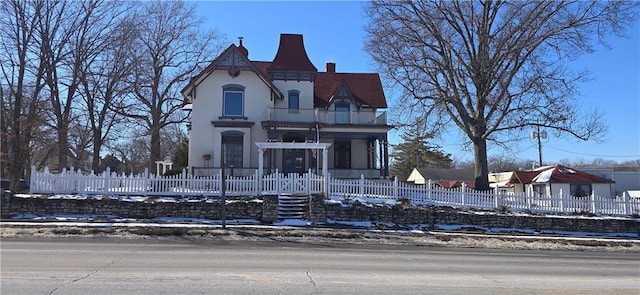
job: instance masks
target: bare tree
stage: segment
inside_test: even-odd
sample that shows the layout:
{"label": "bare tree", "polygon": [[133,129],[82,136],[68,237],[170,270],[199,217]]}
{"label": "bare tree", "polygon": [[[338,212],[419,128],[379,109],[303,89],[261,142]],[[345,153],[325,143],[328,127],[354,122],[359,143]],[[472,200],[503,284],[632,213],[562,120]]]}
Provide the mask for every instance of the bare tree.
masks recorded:
{"label": "bare tree", "polygon": [[101,13],[93,20],[91,37],[93,50],[90,51],[81,68],[80,87],[80,94],[83,99],[87,122],[91,135],[92,158],[91,169],[97,173],[100,169],[100,155],[105,142],[112,136],[112,131],[124,120],[120,114],[113,110],[124,98],[127,88],[126,82],[131,73],[129,51],[133,37],[135,15],[131,14],[132,9],[128,2],[121,3],[110,1],[103,4]]}
{"label": "bare tree", "polygon": [[625,1],[382,1],[373,2],[368,8],[370,19],[366,47],[384,75],[405,91],[400,103],[408,112],[403,116],[412,123],[416,122],[433,131],[438,131],[452,123],[464,133],[474,148],[476,189],[488,189],[487,141],[502,142],[519,134],[528,126],[543,127],[584,140],[600,136],[607,130],[598,113],[583,113],[575,99],[577,84],[585,78],[585,73],[571,73],[564,63],[593,50],[593,37],[597,36],[601,40],[609,34],[621,34],[630,23],[638,18],[638,2]]}
{"label": "bare tree", "polygon": [[1,125],[1,149],[2,155],[1,162],[3,177],[8,177],[10,181],[10,190],[17,190],[19,186],[19,179],[27,176],[29,165],[29,148],[34,132],[42,121],[38,113],[41,109],[40,96],[43,89],[44,70],[43,65],[38,59],[33,59],[32,56],[37,55],[34,44],[38,34],[37,27],[41,20],[37,12],[43,9],[44,3],[40,1],[14,1],[0,1],[0,66],[0,96],[2,100],[0,107],[2,112]]}
{"label": "bare tree", "polygon": [[152,170],[156,168],[152,163],[162,158],[161,149],[161,130],[168,125],[184,122],[187,114],[176,116],[176,112],[180,109],[182,102],[179,90],[197,70],[201,68],[201,63],[211,59],[215,50],[214,43],[218,38],[218,34],[214,32],[203,32],[199,30],[203,22],[195,17],[195,8],[180,1],[155,1],[143,3],[143,13],[144,17],[137,26],[136,43],[131,48],[131,55],[135,57],[135,73],[131,82],[132,92],[130,104],[121,105],[120,112],[125,115],[138,120],[150,137],[150,154],[149,165]]}

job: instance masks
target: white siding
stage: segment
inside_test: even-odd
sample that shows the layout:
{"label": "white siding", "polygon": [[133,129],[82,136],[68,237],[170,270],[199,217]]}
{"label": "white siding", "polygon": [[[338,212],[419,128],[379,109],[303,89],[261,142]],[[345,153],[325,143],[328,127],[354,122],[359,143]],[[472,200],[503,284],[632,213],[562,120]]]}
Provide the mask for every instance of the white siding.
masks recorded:
{"label": "white siding", "polygon": [[[225,131],[239,131],[245,133],[243,150],[244,156],[243,162],[245,167],[257,167],[257,149],[253,143],[257,141],[264,141],[266,136],[259,122],[266,119],[268,107],[272,105],[269,87],[254,73],[249,71],[242,71],[238,77],[231,78],[225,70],[218,70],[211,74],[196,87],[196,98],[193,102],[192,121],[190,136],[189,161],[189,166],[203,166],[202,154],[212,154],[211,166],[220,166],[220,134]],[[222,107],[223,85],[236,84],[245,87],[244,94],[244,115],[248,121],[255,124],[250,128],[213,127],[211,121],[219,121],[222,114]],[[237,120],[227,120],[231,122],[246,122],[238,118]]]}

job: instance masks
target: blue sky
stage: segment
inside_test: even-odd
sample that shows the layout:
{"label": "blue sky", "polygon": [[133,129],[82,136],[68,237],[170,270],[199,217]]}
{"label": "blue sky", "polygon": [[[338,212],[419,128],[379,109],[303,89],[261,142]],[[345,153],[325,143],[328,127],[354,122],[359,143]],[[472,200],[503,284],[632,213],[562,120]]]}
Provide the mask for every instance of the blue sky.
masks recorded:
{"label": "blue sky", "polygon": [[[364,3],[352,1],[334,1],[316,2],[300,1],[274,2],[270,1],[250,2],[241,1],[235,2],[201,1],[192,3],[198,5],[201,16],[206,18],[205,26],[216,29],[227,38],[225,47],[232,42],[237,44],[237,37],[242,36],[251,60],[271,61],[277,52],[280,33],[303,34],[307,53],[312,62],[320,71],[324,71],[326,62],[335,62],[337,72],[376,72],[377,68],[364,50],[364,27],[368,21],[363,10]],[[571,63],[570,67],[575,70],[588,69],[592,75],[592,80],[580,84],[580,100],[585,110],[596,109],[602,113],[609,128],[603,142],[584,142],[566,137],[560,138],[551,137],[543,141],[543,162],[548,163],[557,163],[567,160],[588,160],[599,158],[619,162],[640,159],[640,22],[636,22],[627,33],[628,38],[618,38],[613,36],[608,39],[611,49],[599,46],[595,52]],[[505,154],[513,158],[538,160],[537,144],[532,139],[524,138],[508,150],[490,146],[489,154]],[[461,135],[453,132],[435,142],[456,160],[469,160],[473,158],[473,151],[464,149]],[[390,131],[390,143],[399,143],[399,132]],[[390,90],[386,92],[388,103],[392,106],[396,98]]]}

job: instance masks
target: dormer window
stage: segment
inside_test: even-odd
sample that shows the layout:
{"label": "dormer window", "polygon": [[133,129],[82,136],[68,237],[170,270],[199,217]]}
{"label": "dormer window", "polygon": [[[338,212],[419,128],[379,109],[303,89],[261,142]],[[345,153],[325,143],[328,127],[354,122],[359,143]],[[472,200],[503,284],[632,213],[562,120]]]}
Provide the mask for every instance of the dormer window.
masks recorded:
{"label": "dormer window", "polygon": [[299,91],[293,90],[288,92],[288,105],[289,111],[290,113],[295,112],[295,113],[299,112],[300,105],[299,104]]}
{"label": "dormer window", "polygon": [[223,117],[242,117],[244,114],[244,87],[240,85],[224,85],[223,88]]}
{"label": "dormer window", "polygon": [[335,104],[335,120],[336,124],[349,124],[350,122],[350,108],[349,104],[343,103],[339,104]]}

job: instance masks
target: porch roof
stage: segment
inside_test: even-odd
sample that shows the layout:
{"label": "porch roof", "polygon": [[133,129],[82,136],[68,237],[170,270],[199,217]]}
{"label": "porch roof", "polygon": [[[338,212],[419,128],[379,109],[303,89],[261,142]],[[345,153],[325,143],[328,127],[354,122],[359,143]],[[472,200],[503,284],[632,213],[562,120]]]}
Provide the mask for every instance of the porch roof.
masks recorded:
{"label": "porch roof", "polygon": [[262,149],[319,149],[324,150],[328,149],[331,145],[331,143],[304,142],[299,143],[295,142],[256,142],[257,146]]}

